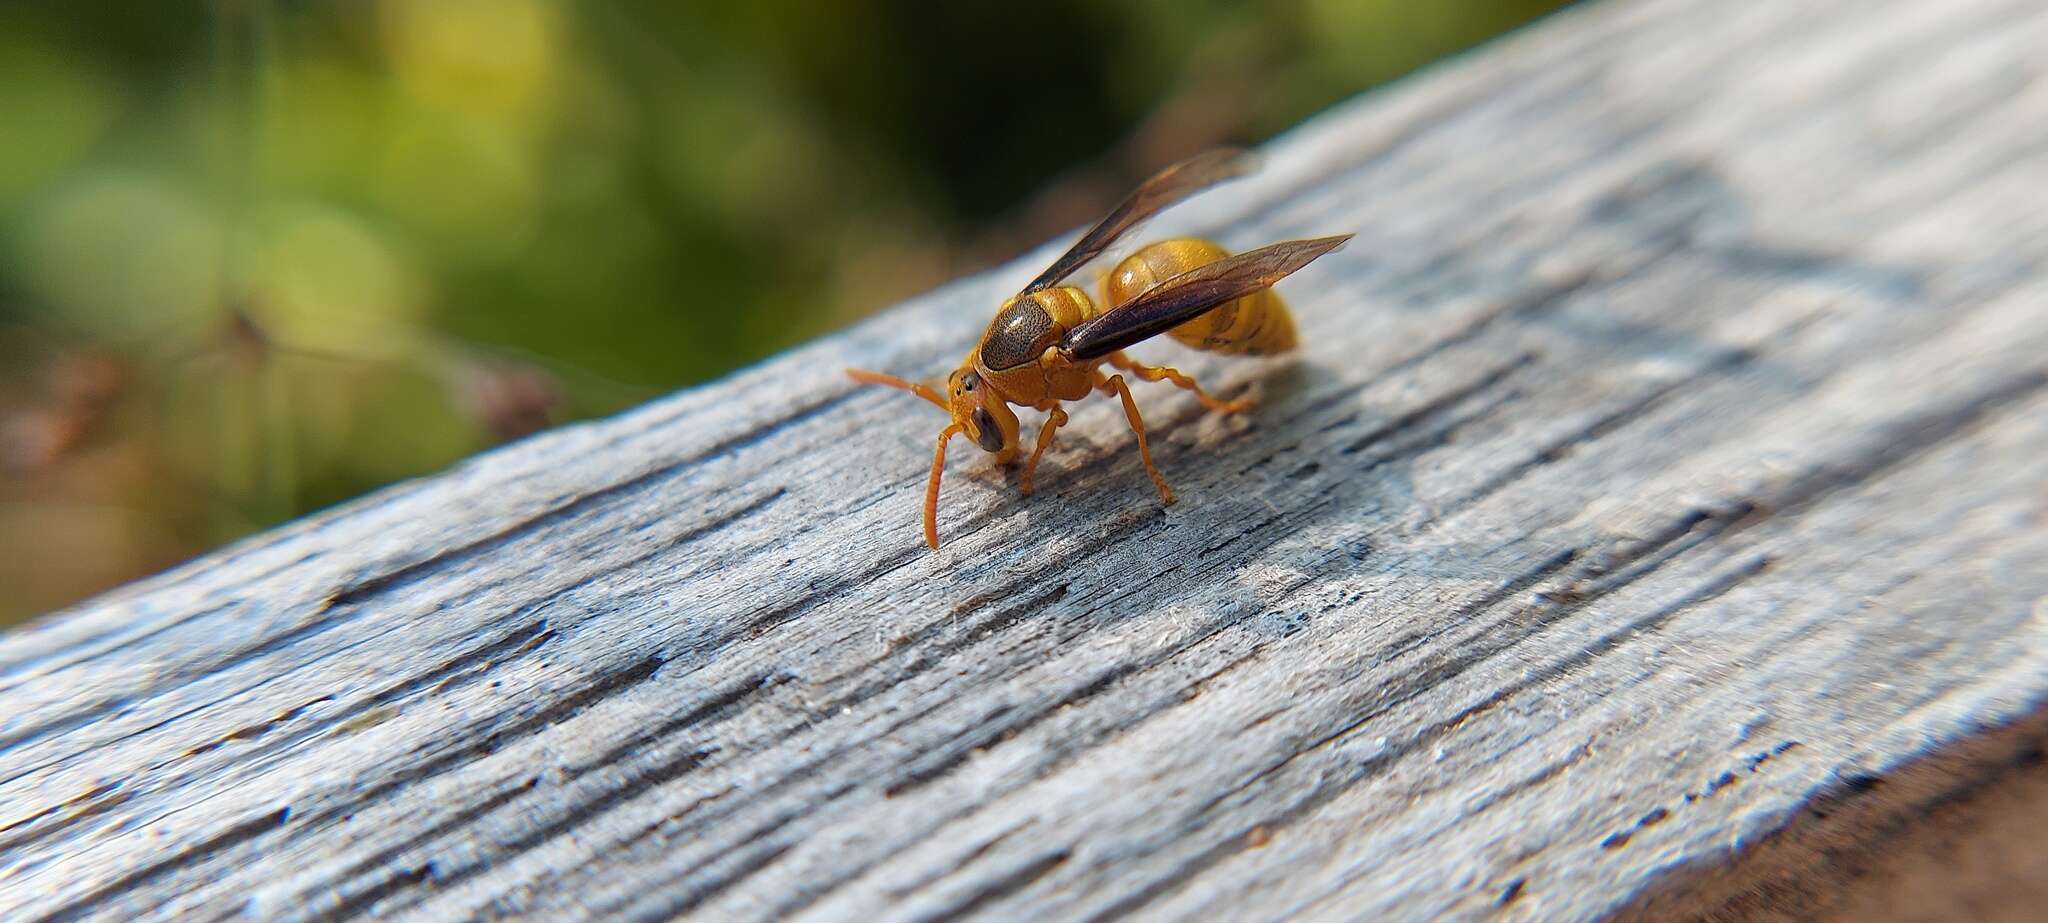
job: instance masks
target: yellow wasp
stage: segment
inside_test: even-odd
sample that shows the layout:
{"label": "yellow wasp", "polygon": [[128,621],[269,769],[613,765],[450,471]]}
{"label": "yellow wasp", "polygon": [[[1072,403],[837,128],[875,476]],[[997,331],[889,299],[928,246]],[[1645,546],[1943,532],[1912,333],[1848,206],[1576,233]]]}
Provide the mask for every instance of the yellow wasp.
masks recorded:
{"label": "yellow wasp", "polygon": [[1048,413],[1021,473],[1019,492],[1030,495],[1035,468],[1068,416],[1061,405],[1098,391],[1120,397],[1145,467],[1165,504],[1175,502],[1172,492],[1152,461],[1142,419],[1122,374],[1103,374],[1104,363],[1147,381],[1167,381],[1192,392],[1205,408],[1229,414],[1250,408],[1249,400],[1221,401],[1204,392],[1192,378],[1172,368],[1145,366],[1122,354],[1121,349],[1163,333],[1192,348],[1223,353],[1261,355],[1288,351],[1298,343],[1291,314],[1270,286],[1348,240],[1351,234],[1278,243],[1233,256],[1215,243],[1194,239],[1173,239],[1150,244],[1123,260],[1103,279],[1102,308],[1081,288],[1059,284],[1144,220],[1200,189],[1249,171],[1252,162],[1242,151],[1220,150],[1192,157],[1151,177],[1018,294],[1007,300],[975,347],[948,380],[943,394],[934,387],[875,372],[849,368],[853,380],[907,390],[947,411],[953,420],[939,435],[925,497],[924,526],[927,545],[938,550],[937,501],[948,441],[962,432],[1005,465],[1020,451],[1019,421],[1010,404]]}

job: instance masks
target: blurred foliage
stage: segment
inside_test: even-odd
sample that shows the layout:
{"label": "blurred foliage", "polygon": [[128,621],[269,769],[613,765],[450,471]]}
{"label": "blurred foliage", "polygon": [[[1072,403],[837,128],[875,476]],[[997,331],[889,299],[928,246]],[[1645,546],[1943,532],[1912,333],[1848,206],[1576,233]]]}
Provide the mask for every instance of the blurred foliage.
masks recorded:
{"label": "blurred foliage", "polygon": [[609,412],[723,372],[1090,220],[1151,168],[1219,142],[1256,142],[1341,99],[1561,5],[1561,0],[1299,0],[1262,4],[1169,0],[948,4],[871,0],[650,5],[596,0],[394,0],[342,3],[223,0],[204,6],[101,0],[0,6],[0,624],[55,607],[242,535],[556,422]]}

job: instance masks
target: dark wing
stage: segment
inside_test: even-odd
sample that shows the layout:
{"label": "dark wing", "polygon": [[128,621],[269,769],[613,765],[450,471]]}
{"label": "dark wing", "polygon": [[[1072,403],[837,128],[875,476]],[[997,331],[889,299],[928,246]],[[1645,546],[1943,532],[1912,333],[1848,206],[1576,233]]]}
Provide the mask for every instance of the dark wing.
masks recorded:
{"label": "dark wing", "polygon": [[1077,361],[1098,358],[1166,331],[1221,304],[1268,287],[1322,255],[1341,247],[1352,235],[1347,234],[1330,237],[1281,242],[1213,262],[1172,277],[1132,299],[1070,329],[1061,344],[1062,351]]}
{"label": "dark wing", "polygon": [[1219,149],[1200,154],[1163,169],[1146,181],[1107,216],[1085,234],[1063,255],[1021,291],[1026,294],[1052,287],[1101,254],[1120,237],[1163,209],[1204,188],[1249,172],[1255,165],[1251,155],[1236,149]]}

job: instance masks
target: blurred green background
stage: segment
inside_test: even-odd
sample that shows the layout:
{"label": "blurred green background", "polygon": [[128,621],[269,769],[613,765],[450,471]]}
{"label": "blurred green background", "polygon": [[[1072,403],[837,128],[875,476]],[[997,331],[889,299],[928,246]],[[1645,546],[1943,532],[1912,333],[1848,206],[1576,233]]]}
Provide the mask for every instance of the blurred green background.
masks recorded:
{"label": "blurred green background", "polygon": [[557,422],[611,412],[754,360],[1094,219],[1152,168],[1218,143],[1255,143],[1347,97],[1563,5],[1563,0],[1298,0],[1270,3],[1060,0],[980,5],[898,2],[637,4],[596,0],[384,0],[357,2],[95,2],[0,5],[0,626],[52,609],[243,535]]}

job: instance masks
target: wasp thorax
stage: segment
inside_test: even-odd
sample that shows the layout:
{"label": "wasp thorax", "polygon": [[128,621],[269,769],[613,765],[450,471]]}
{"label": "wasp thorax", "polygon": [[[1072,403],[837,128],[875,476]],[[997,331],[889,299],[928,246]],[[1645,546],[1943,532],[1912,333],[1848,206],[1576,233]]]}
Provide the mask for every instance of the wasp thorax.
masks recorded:
{"label": "wasp thorax", "polygon": [[1005,370],[1021,366],[1037,358],[1052,341],[1055,331],[1054,319],[1035,296],[1024,296],[1013,300],[1002,309],[992,322],[980,346],[981,361],[988,369]]}

